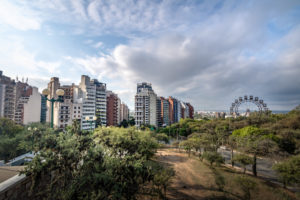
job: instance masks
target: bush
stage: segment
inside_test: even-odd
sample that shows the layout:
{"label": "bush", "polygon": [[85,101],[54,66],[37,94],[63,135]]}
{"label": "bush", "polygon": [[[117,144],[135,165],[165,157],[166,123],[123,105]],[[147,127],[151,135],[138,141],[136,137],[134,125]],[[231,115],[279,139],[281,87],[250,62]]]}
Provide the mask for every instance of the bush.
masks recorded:
{"label": "bush", "polygon": [[223,191],[224,191],[224,188],[226,184],[224,176],[223,177],[220,173],[216,172],[215,173],[215,182],[218,188],[218,190]]}
{"label": "bush", "polygon": [[159,133],[155,135],[155,139],[156,137],[157,141],[162,142],[166,143],[165,144],[169,143],[169,138],[166,134],[162,133]]}
{"label": "bush", "polygon": [[273,168],[277,173],[280,179],[284,186],[285,187],[289,184],[299,184],[300,182],[300,155],[295,156],[289,158],[289,159],[285,161],[274,165]]}
{"label": "bush", "polygon": [[256,187],[256,183],[252,180],[249,178],[245,176],[237,176],[235,179],[235,181],[239,187],[240,187],[244,194],[243,197],[244,200],[250,200],[251,198],[251,191],[255,189]]}
{"label": "bush", "polygon": [[224,158],[217,152],[204,152],[202,155],[203,158],[207,160],[210,164],[211,167],[215,162],[218,165],[222,164],[223,162],[224,164]]}
{"label": "bush", "polygon": [[246,166],[252,164],[253,164],[253,159],[250,157],[244,154],[237,154],[239,155],[235,155],[233,159],[234,162],[237,162],[241,164],[243,168],[243,172],[245,175],[246,170]]}
{"label": "bush", "polygon": [[[32,199],[131,199],[135,199],[139,193],[145,186],[154,182],[165,190],[171,175],[170,171],[164,170],[157,170],[157,163],[151,160],[152,157],[156,151],[157,143],[155,139],[150,136],[149,132],[137,131],[133,128],[100,128],[95,130],[94,134],[72,132],[76,129],[70,129],[66,132],[57,134],[44,132],[39,143],[39,152],[32,161],[26,168],[24,174],[32,176]],[[46,181],[45,185],[45,177],[49,177]]]}

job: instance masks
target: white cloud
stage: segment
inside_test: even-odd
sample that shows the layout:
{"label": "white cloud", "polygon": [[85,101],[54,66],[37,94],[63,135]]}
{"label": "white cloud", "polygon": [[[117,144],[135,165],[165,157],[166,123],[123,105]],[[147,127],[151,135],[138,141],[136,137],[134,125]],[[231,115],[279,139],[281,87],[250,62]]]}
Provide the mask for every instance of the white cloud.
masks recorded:
{"label": "white cloud", "polygon": [[6,0],[2,0],[0,4],[0,23],[12,26],[16,29],[24,31],[29,30],[36,30],[40,29],[41,25],[41,21],[38,16],[37,13],[33,12],[33,11],[21,6],[17,6],[16,4],[13,4]]}
{"label": "white cloud", "polygon": [[97,49],[103,46],[103,42],[97,42],[97,43],[92,45],[93,47]]}

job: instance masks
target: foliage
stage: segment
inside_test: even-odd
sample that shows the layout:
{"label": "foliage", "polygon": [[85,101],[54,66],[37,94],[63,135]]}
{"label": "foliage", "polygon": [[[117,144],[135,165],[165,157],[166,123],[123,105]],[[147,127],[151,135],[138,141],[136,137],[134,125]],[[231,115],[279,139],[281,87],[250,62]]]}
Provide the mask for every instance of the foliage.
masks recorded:
{"label": "foliage", "polygon": [[252,158],[244,154],[238,154],[234,156],[233,161],[237,162],[241,164],[243,168],[243,173],[247,172],[246,171],[246,166],[252,164],[253,164],[253,160],[251,159]]}
{"label": "foliage", "polygon": [[252,126],[248,126],[234,131],[233,132],[231,136],[231,137],[235,139],[238,144],[239,149],[245,152],[253,154],[253,162],[252,167],[253,173],[256,177],[257,173],[256,166],[257,165],[256,161],[257,155],[259,155],[264,156],[277,151],[277,146],[275,142],[272,140],[274,140],[274,136],[273,134],[269,134],[266,130],[256,127]]}
{"label": "foliage", "polygon": [[224,191],[224,188],[226,184],[225,179],[225,177],[220,174],[222,173],[220,173],[215,170],[214,169],[214,174],[215,182],[217,186],[219,191]]}
{"label": "foliage", "polygon": [[[4,118],[0,118],[0,160],[3,160],[2,159],[6,162],[11,159],[32,150],[33,148],[34,141],[33,140],[33,133],[30,131],[28,131],[28,127],[23,127],[19,125],[17,125],[14,121]],[[41,124],[37,123],[33,124],[32,123],[29,127],[33,126],[37,127],[42,126]]]}
{"label": "foliage", "polygon": [[129,125],[128,121],[124,119],[120,124],[120,127],[127,128]]}
{"label": "foliage", "polygon": [[162,190],[154,190],[159,196],[165,191],[172,174],[168,169],[163,169],[151,159],[156,151],[157,145],[156,140],[150,136],[150,132],[138,131],[133,128],[102,128],[95,129],[93,135],[89,132],[74,132],[75,128],[70,128],[64,133],[55,133],[45,132],[38,141],[39,152],[33,160],[26,168],[24,173],[31,176],[33,180],[32,189],[32,199],[38,199],[134,199],[145,186],[150,184]]}
{"label": "foliage", "polygon": [[204,152],[202,155],[203,158],[207,160],[210,164],[210,166],[213,166],[214,162],[215,163],[218,165],[224,163],[224,160],[222,156],[217,152],[213,152],[207,151],[209,152]]}
{"label": "foliage", "polygon": [[274,165],[273,168],[277,173],[284,186],[285,187],[290,184],[300,184],[300,155],[295,156],[289,158],[289,159],[285,161]]}
{"label": "foliage", "polygon": [[189,155],[190,156],[191,151],[193,147],[193,144],[191,140],[185,140],[179,143],[179,147],[184,148]]}
{"label": "foliage", "polygon": [[249,178],[245,176],[237,176],[235,179],[235,181],[239,187],[240,187],[244,194],[243,199],[246,200],[250,200],[251,198],[251,191],[255,189],[256,187],[256,183],[252,180]]}
{"label": "foliage", "polygon": [[169,143],[169,138],[166,134],[162,133],[159,133],[155,135],[155,139],[156,137],[157,141],[162,142],[166,143],[165,144]]}
{"label": "foliage", "polygon": [[158,193],[160,199],[166,199],[166,195],[167,187],[171,184],[171,180],[175,174],[175,171],[171,168],[156,168],[160,170],[156,172],[154,176],[153,183],[154,187],[153,187],[156,193]]}
{"label": "foliage", "polygon": [[7,118],[0,118],[0,136],[7,136],[11,138],[15,136],[16,134],[20,133],[23,129],[23,127],[19,125],[18,125],[13,121]]}

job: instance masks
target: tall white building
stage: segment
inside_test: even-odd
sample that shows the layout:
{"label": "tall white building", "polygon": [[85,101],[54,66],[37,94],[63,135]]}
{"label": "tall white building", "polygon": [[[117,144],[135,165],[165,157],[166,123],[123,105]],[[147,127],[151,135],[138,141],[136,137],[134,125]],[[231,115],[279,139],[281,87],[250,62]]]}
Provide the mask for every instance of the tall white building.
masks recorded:
{"label": "tall white building", "polygon": [[102,126],[106,126],[107,123],[106,118],[107,109],[106,91],[106,84],[104,83],[99,82],[97,79],[93,79],[91,82],[91,84],[96,86],[96,94],[95,99],[96,113],[95,113],[98,120],[97,121],[97,126],[101,125]]}
{"label": "tall white building", "polygon": [[[91,78],[85,75],[82,75],[81,77],[81,81],[79,85],[80,90],[82,98],[82,110],[81,125],[81,129],[84,130],[94,129],[95,127],[95,122],[90,123],[92,122],[94,116],[96,116],[96,85],[91,83],[90,79]],[[90,120],[86,120],[86,117],[90,118],[88,119]]]}
{"label": "tall white building", "polygon": [[149,125],[158,126],[157,113],[157,96],[153,90],[151,85],[152,84],[143,82],[144,83],[141,83],[137,84],[137,93],[135,96],[135,118],[136,126],[139,127],[142,125]]}

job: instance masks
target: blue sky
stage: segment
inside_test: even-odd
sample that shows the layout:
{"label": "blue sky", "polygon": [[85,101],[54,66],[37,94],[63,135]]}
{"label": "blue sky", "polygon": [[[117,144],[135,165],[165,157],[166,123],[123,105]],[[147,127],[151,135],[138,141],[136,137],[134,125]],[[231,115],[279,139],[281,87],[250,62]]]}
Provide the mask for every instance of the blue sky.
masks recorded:
{"label": "blue sky", "polygon": [[13,77],[29,77],[29,83],[44,89],[52,76],[58,76],[63,84],[78,83],[83,73],[107,83],[108,88],[118,93],[122,100],[133,108],[136,83],[143,81],[151,82],[158,95],[167,96],[171,95],[192,103],[197,110],[218,109],[229,109],[232,101],[239,96],[250,94],[263,98],[272,110],[291,109],[300,103],[300,1],[295,0],[243,1],[212,1],[189,0],[185,1],[163,0],[146,1],[138,0],[35,0],[2,0],[0,6],[0,68],[7,75]]}

